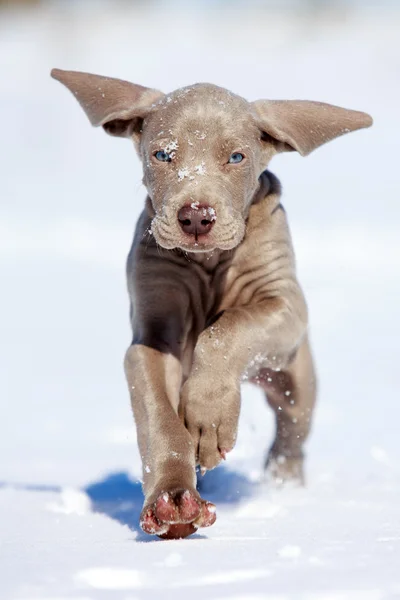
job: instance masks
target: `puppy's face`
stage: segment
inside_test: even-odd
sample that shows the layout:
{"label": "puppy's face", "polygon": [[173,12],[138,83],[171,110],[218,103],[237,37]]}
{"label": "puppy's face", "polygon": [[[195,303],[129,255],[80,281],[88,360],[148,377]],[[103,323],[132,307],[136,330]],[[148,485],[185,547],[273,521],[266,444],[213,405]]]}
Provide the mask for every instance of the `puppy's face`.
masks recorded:
{"label": "puppy's face", "polygon": [[207,84],[199,84],[178,91],[161,99],[144,119],[138,148],[144,169],[143,181],[150,196],[154,212],[151,230],[158,244],[166,249],[179,248],[189,252],[202,252],[216,249],[231,249],[238,245],[244,236],[246,218],[251,201],[257,189],[260,174],[275,150],[273,143],[262,140],[262,133],[247,101],[221,88]]}
{"label": "puppy's face", "polygon": [[284,150],[295,150],[304,156],[323,144],[345,133],[370,126],[373,120],[365,113],[318,102],[298,101],[261,100],[250,103],[226,90],[210,84],[199,84],[178,90],[170,95],[122,80],[85,73],[53,69],[52,76],[61,82],[74,94],[94,126],[102,126],[110,135],[133,138],[143,163],[145,183],[153,206],[152,232],[159,245],[167,249],[180,248],[189,252],[204,252],[218,248],[224,250],[231,249],[238,245],[244,236],[246,219],[251,202],[258,187],[258,178],[276,152]]}

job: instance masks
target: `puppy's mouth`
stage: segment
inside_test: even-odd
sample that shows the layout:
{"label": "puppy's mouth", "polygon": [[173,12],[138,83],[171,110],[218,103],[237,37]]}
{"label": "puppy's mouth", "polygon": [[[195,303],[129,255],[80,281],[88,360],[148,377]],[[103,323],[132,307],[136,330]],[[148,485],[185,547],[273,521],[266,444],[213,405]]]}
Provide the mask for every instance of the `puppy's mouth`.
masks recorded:
{"label": "puppy's mouth", "polygon": [[214,250],[230,250],[236,247],[242,241],[244,234],[244,223],[236,226],[224,227],[215,227],[210,233],[193,235],[184,233],[177,228],[170,227],[161,219],[156,216],[152,221],[151,230],[155,240],[159,246],[168,250],[177,249],[190,253],[199,253],[210,252]]}

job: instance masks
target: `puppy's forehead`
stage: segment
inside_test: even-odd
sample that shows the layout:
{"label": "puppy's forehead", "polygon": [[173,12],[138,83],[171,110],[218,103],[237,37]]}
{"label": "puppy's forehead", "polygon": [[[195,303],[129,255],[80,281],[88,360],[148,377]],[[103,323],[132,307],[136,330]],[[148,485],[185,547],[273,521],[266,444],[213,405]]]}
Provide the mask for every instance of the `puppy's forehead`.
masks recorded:
{"label": "puppy's forehead", "polygon": [[185,129],[189,126],[196,127],[196,125],[209,124],[215,121],[232,125],[233,119],[237,126],[250,118],[249,103],[243,98],[223,88],[212,84],[201,83],[181,88],[164,96],[159,102],[152,106],[152,110],[146,121],[154,132],[158,129],[162,131],[166,129],[179,133],[179,129]]}
{"label": "puppy's forehead", "polygon": [[187,107],[191,105],[201,105],[209,107],[218,105],[221,106],[226,105],[230,108],[245,109],[248,104],[246,100],[226,89],[213,84],[205,83],[199,83],[179,89],[167,95],[161,99],[159,106],[163,107],[172,104],[178,104],[182,107]]}

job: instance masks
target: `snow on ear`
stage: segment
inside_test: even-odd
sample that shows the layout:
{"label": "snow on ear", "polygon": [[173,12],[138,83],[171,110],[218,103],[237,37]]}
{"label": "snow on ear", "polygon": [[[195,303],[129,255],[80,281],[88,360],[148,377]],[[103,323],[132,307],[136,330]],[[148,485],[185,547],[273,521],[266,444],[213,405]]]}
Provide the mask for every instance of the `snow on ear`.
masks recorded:
{"label": "snow on ear", "polygon": [[299,100],[288,101],[274,100],[260,100],[252,103],[259,127],[271,137],[299,152],[302,156],[306,156],[321,145],[349,132],[372,126],[372,119],[367,113],[346,109],[325,103]]}
{"label": "snow on ear", "polygon": [[113,136],[128,137],[139,133],[143,119],[150,110],[153,104],[164,96],[162,92],[118,79],[74,71],[65,71],[58,69],[53,69],[50,76],[59,81],[69,89],[77,99],[93,126],[102,126],[106,132]]}

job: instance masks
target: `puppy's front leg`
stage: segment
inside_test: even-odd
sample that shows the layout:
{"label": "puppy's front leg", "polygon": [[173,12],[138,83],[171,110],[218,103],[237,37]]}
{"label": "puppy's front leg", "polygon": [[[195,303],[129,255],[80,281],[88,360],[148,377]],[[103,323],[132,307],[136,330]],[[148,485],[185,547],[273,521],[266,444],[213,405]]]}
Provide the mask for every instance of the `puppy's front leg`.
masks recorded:
{"label": "puppy's front leg", "polygon": [[307,314],[306,307],[301,291],[296,289],[291,297],[268,298],[254,305],[227,309],[215,324],[203,331],[197,342],[191,374],[183,387],[180,410],[187,428],[191,433],[196,451],[197,461],[203,469],[213,469],[235,445],[240,407],[240,384],[243,376],[252,361],[269,365],[273,369],[283,368],[300,342],[306,330]]}
{"label": "puppy's front leg", "polygon": [[177,411],[182,374],[180,361],[172,355],[141,344],[134,344],[128,349],[125,359],[125,368],[137,430],[138,443],[143,463],[143,476],[145,501],[141,517],[141,526],[145,532],[165,537],[184,537],[194,532],[198,527],[209,526],[215,521],[215,506],[202,500],[196,490],[195,464],[193,442],[178,416]]}

